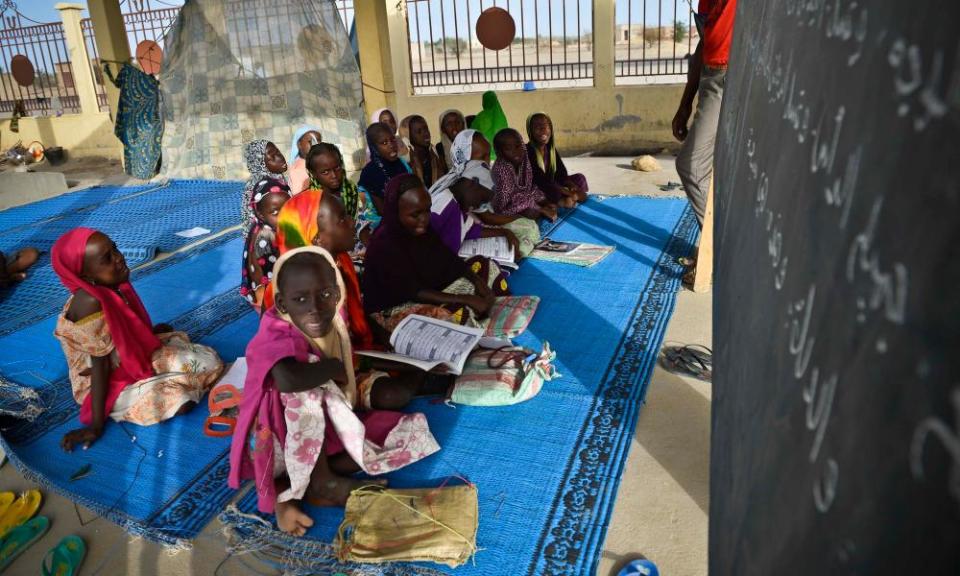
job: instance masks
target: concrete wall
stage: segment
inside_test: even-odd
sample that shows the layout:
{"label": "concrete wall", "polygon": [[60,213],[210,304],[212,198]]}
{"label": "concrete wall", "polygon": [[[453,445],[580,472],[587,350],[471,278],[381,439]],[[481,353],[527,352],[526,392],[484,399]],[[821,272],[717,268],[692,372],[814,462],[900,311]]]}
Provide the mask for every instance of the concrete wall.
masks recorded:
{"label": "concrete wall", "polygon": [[122,156],[123,149],[122,145],[113,132],[114,124],[108,112],[88,112],[80,114],[70,114],[59,117],[24,117],[19,120],[19,133],[9,132],[9,121],[2,121],[3,138],[2,147],[9,148],[18,138],[26,146],[38,139],[46,148],[60,146],[67,150],[67,155],[71,157],[94,156],[102,156],[114,158]]}
{"label": "concrete wall", "polygon": [[[530,113],[543,110],[553,119],[558,146],[567,155],[591,151],[602,154],[630,155],[647,148],[672,147],[678,145],[671,134],[671,122],[682,93],[682,86],[673,85],[599,87],[576,89],[545,89],[528,92],[518,91],[498,92],[500,101],[507,115],[510,126],[525,134],[525,120]],[[429,122],[434,143],[439,141],[439,114],[450,108],[459,109],[467,115],[481,111],[481,93],[412,96],[398,91],[395,110],[400,117],[415,113],[424,116]]]}
{"label": "concrete wall", "polygon": [[[534,111],[544,111],[553,117],[558,144],[566,154],[572,154],[590,151],[603,154],[630,154],[645,148],[678,146],[671,133],[671,122],[684,87],[680,84],[668,85],[617,86],[613,75],[615,25],[613,0],[593,0],[595,86],[583,88],[549,88],[532,91],[499,91],[499,96],[511,126],[524,133],[525,118]],[[385,105],[392,107],[400,118],[415,113],[424,116],[430,124],[435,141],[439,141],[438,115],[445,109],[455,108],[467,115],[477,113],[481,108],[481,93],[453,93],[433,95],[413,95],[408,51],[409,41],[403,2],[372,0],[369,4],[376,7],[357,6],[357,23],[368,113]],[[382,44],[389,37],[389,50]]]}

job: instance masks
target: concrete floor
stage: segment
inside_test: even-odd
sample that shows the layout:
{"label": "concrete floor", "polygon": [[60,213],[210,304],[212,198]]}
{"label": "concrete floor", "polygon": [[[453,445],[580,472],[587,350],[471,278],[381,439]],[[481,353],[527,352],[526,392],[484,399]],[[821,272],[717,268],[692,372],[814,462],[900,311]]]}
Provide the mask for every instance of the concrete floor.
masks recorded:
{"label": "concrete floor", "polygon": [[[661,574],[687,576],[706,575],[709,478],[710,384],[669,373],[657,366],[637,426],[605,544],[596,575],[615,576],[622,565],[635,558],[646,557],[657,564]],[[259,574],[276,573],[249,557],[228,557],[219,522],[214,520],[194,543],[193,550],[170,552],[155,544],[127,535],[120,528],[62,497],[47,492],[40,513],[52,519],[50,532],[12,564],[6,573],[16,575],[37,574],[44,554],[65,535],[78,534],[88,543],[88,554],[80,573],[84,575],[165,575],[194,576]],[[629,158],[571,158],[565,161],[571,170],[586,173],[594,193],[675,196],[683,192],[661,192],[658,185],[679,181],[673,166],[673,157],[659,157],[662,170],[651,173],[634,172],[629,166]],[[711,345],[712,295],[683,291],[679,294],[676,308],[667,330],[665,342]],[[85,183],[95,183],[98,177],[112,183],[124,180],[113,168],[99,173],[94,163],[82,162],[74,168]],[[0,490],[20,491],[32,487],[9,463],[0,469]]]}

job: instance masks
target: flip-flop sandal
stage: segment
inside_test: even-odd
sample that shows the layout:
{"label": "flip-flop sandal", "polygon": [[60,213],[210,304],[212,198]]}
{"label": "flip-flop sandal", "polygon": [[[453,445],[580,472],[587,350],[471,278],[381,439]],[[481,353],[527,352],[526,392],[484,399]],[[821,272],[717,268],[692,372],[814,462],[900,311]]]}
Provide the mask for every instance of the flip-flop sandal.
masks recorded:
{"label": "flip-flop sandal", "polygon": [[34,516],[40,507],[42,500],[42,494],[37,490],[31,490],[24,493],[9,506],[4,514],[0,518],[0,537],[2,537]]}
{"label": "flip-flop sandal", "polygon": [[689,268],[695,266],[697,261],[696,258],[688,257],[678,257],[677,261],[682,267]]}
{"label": "flip-flop sandal", "polygon": [[660,352],[660,363],[667,371],[684,373],[708,382],[712,380],[712,351],[707,347],[695,344],[683,346],[665,346]]}
{"label": "flip-flop sandal", "polygon": [[0,517],[1,519],[14,501],[16,497],[14,493],[9,491],[4,492],[0,492]]}
{"label": "flip-flop sandal", "polygon": [[65,537],[53,548],[45,556],[41,567],[43,576],[75,576],[78,572],[86,553],[86,547],[84,542],[79,536],[70,535]]}
{"label": "flip-flop sandal", "polygon": [[44,516],[40,516],[29,520],[23,524],[16,527],[0,540],[0,574],[22,553],[45,534],[49,528],[49,519]]}
{"label": "flip-flop sandal", "polygon": [[696,273],[697,269],[695,265],[691,268],[689,268],[687,272],[683,275],[682,280],[683,285],[687,286],[691,286],[695,283],[696,277]]}

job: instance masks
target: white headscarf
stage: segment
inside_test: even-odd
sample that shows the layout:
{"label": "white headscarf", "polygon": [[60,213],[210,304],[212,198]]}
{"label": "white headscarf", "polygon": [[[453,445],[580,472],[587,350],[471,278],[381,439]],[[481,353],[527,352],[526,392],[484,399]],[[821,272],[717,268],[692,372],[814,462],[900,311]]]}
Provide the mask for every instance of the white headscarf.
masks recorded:
{"label": "white headscarf", "polygon": [[453,143],[444,131],[443,128],[443,124],[446,117],[451,114],[457,115],[463,124],[464,128],[466,128],[466,123],[465,116],[459,110],[453,109],[448,109],[441,113],[439,120],[439,126],[441,134],[441,147],[444,153],[446,162],[448,166],[453,166],[454,162],[452,156],[452,147]]}

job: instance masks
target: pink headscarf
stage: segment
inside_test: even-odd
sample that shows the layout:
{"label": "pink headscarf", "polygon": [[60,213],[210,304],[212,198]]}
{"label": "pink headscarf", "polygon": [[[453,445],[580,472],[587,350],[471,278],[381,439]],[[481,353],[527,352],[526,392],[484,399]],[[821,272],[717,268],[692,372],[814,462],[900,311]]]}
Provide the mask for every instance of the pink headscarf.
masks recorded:
{"label": "pink headscarf", "polygon": [[[119,358],[119,365],[111,370],[103,415],[109,415],[119,395],[126,386],[153,376],[152,355],[162,344],[153,333],[151,320],[141,300],[129,282],[122,283],[114,289],[89,283],[81,277],[84,257],[88,240],[97,231],[89,228],[78,227],[63,235],[54,245],[52,251],[52,265],[61,282],[72,294],[81,289],[98,300]],[[92,424],[92,394],[88,394],[81,405],[80,420],[85,425]]]}

